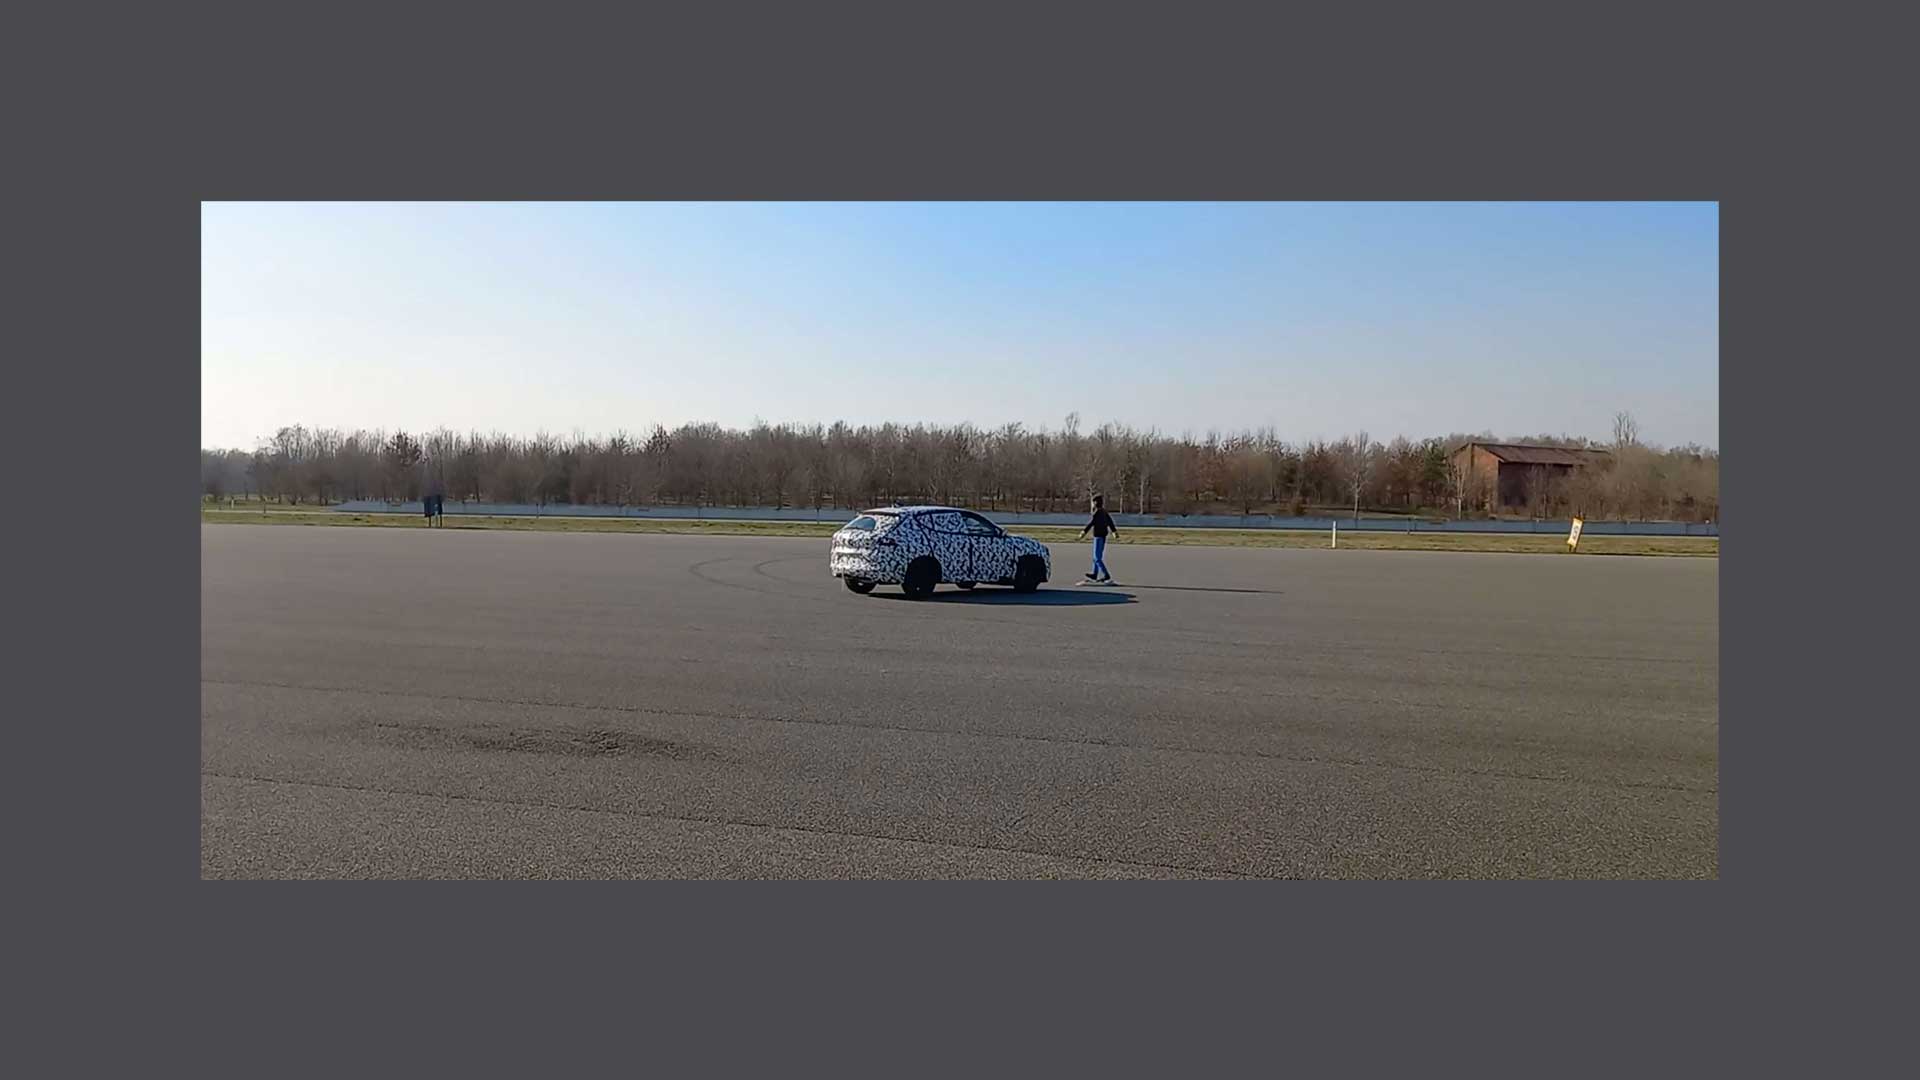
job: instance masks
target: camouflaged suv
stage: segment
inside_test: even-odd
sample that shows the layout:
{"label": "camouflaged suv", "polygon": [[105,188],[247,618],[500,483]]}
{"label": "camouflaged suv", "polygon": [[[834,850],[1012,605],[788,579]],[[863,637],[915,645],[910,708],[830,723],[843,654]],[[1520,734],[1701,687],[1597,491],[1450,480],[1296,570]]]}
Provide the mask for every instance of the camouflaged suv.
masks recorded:
{"label": "camouflaged suv", "polygon": [[1006,585],[1023,592],[1032,592],[1051,577],[1049,548],[1029,538],[1013,535],[975,512],[940,506],[913,506],[868,510],[832,535],[829,571],[854,592],[864,594],[881,584],[898,584],[908,597],[919,599],[931,594],[939,583],[951,583],[964,590],[981,583]]}

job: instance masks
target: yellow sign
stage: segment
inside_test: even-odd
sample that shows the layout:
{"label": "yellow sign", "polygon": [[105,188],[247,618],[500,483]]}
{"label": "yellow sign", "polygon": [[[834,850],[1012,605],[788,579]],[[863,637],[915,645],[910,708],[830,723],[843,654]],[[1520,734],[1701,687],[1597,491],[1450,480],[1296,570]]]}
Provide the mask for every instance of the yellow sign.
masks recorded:
{"label": "yellow sign", "polygon": [[1567,541],[1570,550],[1577,551],[1577,545],[1581,534],[1583,522],[1581,518],[1573,518],[1569,537]]}

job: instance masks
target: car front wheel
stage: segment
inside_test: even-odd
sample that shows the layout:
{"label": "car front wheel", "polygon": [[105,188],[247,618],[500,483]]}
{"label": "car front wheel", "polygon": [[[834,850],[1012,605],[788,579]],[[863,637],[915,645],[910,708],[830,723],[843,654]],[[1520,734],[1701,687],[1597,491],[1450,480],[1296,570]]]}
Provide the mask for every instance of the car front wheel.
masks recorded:
{"label": "car front wheel", "polygon": [[924,556],[913,561],[907,568],[902,585],[903,591],[907,597],[914,599],[924,598],[933,592],[940,579],[940,568],[938,562],[932,558]]}
{"label": "car front wheel", "polygon": [[1036,591],[1042,582],[1045,573],[1044,564],[1039,557],[1030,555],[1020,558],[1016,571],[1013,586],[1016,592],[1030,593]]}
{"label": "car front wheel", "polygon": [[850,578],[843,579],[846,588],[857,594],[866,594],[872,592],[875,586],[873,582]]}

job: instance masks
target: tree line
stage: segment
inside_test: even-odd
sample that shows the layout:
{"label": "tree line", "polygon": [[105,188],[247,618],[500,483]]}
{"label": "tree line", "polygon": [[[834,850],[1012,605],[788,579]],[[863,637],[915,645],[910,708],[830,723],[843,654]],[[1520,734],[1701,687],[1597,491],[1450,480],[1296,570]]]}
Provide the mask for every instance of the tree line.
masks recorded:
{"label": "tree line", "polygon": [[1641,444],[1630,417],[1621,415],[1609,444],[1557,435],[1494,439],[1490,433],[1377,442],[1363,432],[1334,441],[1288,442],[1271,430],[1175,437],[1109,423],[1085,432],[1074,414],[1057,430],[1012,424],[988,430],[968,425],[755,425],[743,431],[705,422],[606,437],[358,430],[286,426],[252,450],[202,450],[202,495],[215,500],[241,497],[320,505],[349,500],[414,500],[430,492],[465,502],[621,506],[793,506],[850,509],[894,503],[928,502],[999,511],[1078,511],[1096,491],[1116,513],[1316,513],[1328,508],[1473,516],[1483,510],[1487,493],[1454,469],[1450,451],[1470,439],[1609,449],[1613,460],[1567,479],[1528,484],[1528,513],[1556,518],[1574,512],[1593,519],[1717,520],[1719,453],[1697,446],[1662,448]]}

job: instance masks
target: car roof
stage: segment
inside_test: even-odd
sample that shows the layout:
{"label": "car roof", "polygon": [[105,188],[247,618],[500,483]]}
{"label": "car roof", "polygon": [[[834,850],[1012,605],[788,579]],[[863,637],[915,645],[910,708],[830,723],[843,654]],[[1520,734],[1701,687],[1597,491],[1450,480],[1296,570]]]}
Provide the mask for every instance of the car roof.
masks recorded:
{"label": "car roof", "polygon": [[897,506],[877,508],[863,511],[863,514],[870,515],[908,516],[940,511],[946,511],[966,513],[974,513],[960,508],[936,505],[914,505],[912,506]]}

